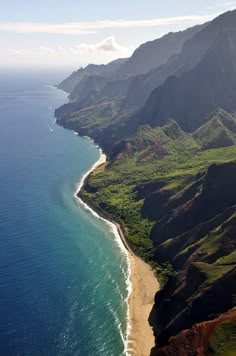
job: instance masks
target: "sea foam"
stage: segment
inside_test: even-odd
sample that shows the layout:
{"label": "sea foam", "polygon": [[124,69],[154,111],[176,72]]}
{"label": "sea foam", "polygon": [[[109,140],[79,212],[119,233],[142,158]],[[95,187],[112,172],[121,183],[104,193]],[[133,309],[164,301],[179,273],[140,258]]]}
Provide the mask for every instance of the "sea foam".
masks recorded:
{"label": "sea foam", "polygon": [[[127,260],[127,264],[128,268],[126,276],[126,284],[127,296],[125,302],[127,306],[127,317],[126,315],[127,321],[126,334],[121,337],[124,344],[124,354],[128,356],[128,347],[129,339],[131,332],[130,312],[129,305],[129,299],[132,292],[131,273],[131,263],[128,250],[124,244],[120,235],[117,227],[114,223],[102,217],[80,198],[78,195],[82,188],[88,176],[98,167],[103,163],[103,152],[101,148],[99,148],[100,156],[97,162],[95,162],[91,169],[84,174],[81,179],[74,194],[74,196],[78,203],[91,213],[94,217],[103,221],[108,225],[115,238],[115,241],[121,252],[125,256]],[[85,137],[89,139],[89,137]]]}

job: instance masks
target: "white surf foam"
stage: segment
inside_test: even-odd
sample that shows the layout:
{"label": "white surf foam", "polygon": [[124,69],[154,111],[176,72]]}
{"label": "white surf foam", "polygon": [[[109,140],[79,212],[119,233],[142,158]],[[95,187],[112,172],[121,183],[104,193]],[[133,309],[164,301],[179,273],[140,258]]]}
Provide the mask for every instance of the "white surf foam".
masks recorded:
{"label": "white surf foam", "polygon": [[[100,147],[100,157],[98,161],[94,164],[88,172],[84,174],[81,180],[78,185],[74,196],[78,203],[91,213],[94,217],[103,221],[107,224],[115,237],[115,241],[120,249],[123,255],[126,257],[127,261],[128,269],[126,279],[126,283],[127,297],[125,301],[127,306],[127,321],[126,334],[122,339],[124,343],[124,353],[128,356],[130,348],[128,345],[131,332],[130,312],[129,307],[129,299],[132,292],[131,273],[131,262],[129,257],[129,253],[123,242],[118,230],[117,226],[112,222],[102,217],[80,198],[79,199],[78,194],[81,190],[87,177],[99,166],[101,165],[103,152]],[[85,137],[89,139],[89,137]]]}

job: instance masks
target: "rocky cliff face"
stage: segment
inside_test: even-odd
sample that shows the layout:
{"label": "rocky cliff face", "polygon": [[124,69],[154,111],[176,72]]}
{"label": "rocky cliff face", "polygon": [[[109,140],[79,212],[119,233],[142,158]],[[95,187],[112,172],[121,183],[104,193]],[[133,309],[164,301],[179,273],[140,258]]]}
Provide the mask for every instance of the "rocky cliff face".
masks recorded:
{"label": "rocky cliff face", "polygon": [[[159,346],[165,345],[170,338],[178,334],[183,330],[192,328],[194,324],[215,318],[235,306],[234,296],[236,292],[236,286],[234,282],[236,275],[236,196],[234,189],[236,170],[236,163],[231,163],[222,165],[209,167],[207,173],[191,186],[174,196],[169,198],[164,192],[162,201],[159,194],[157,202],[164,202],[163,217],[159,212],[158,220],[152,231],[151,236],[155,243],[155,258],[161,263],[171,262],[178,274],[170,279],[161,292],[157,293],[156,300],[156,307],[158,315],[157,338]],[[193,332],[189,331],[171,340],[172,346],[179,340]],[[153,201],[147,198],[151,212],[154,208]]]}
{"label": "rocky cliff face", "polygon": [[232,310],[210,321],[197,324],[190,329],[183,331],[176,336],[170,338],[168,346],[163,347],[159,349],[153,350],[152,355],[155,356],[168,356],[172,355],[179,356],[188,356],[192,355],[199,356],[204,356],[217,354],[226,355],[229,349],[232,348],[232,344],[236,345],[236,341],[232,340],[231,336],[227,334],[227,329],[231,328],[235,330],[236,324],[236,310]]}
{"label": "rocky cliff face", "polygon": [[[209,24],[206,29],[199,33],[192,39],[191,43],[186,44],[184,51],[189,50],[195,41],[197,46],[199,37],[203,36],[207,30],[211,34],[216,25],[220,26],[218,30],[213,33],[210,40],[207,42],[208,46],[202,44],[201,53],[195,60],[191,68],[180,75],[169,77],[163,85],[154,90],[140,114],[140,121],[154,125],[162,125],[169,118],[174,118],[185,131],[193,131],[203,124],[206,117],[219,106],[228,111],[233,113],[236,109],[236,83],[236,66],[235,62],[236,50],[236,26],[232,24],[229,27],[228,20],[227,13],[218,24],[219,21]],[[230,15],[230,19],[234,17],[236,22],[236,11]]]}
{"label": "rocky cliff face", "polygon": [[166,204],[166,216],[165,214],[153,230],[152,237],[158,245],[159,244],[176,236],[180,235],[196,226],[212,219],[217,215],[223,212],[227,208],[236,205],[236,193],[234,189],[234,183],[236,175],[236,167],[235,163],[217,166],[210,166],[205,176],[199,181],[199,185],[195,185],[195,189],[193,192],[191,187],[171,198]]}
{"label": "rocky cliff face", "polygon": [[[205,26],[184,33],[166,36],[162,39],[141,47],[134,56],[119,68],[126,68],[119,78],[108,75],[104,77],[96,73],[86,76],[84,71],[76,74],[82,75],[71,95],[73,101],[56,111],[57,122],[67,128],[75,130],[81,135],[90,135],[104,149],[110,161],[105,168],[89,178],[83,194],[86,199],[126,225],[125,231],[128,240],[135,252],[156,266],[157,275],[163,282],[163,288],[156,296],[155,304],[157,313],[155,328],[159,355],[205,355],[217,352],[235,351],[236,345],[228,343],[227,335],[232,335],[235,329],[234,313],[236,289],[236,192],[235,187],[236,161],[236,10],[220,16]],[[158,67],[144,74],[131,75],[145,70],[142,66],[144,53],[148,50],[159,53],[146,62],[149,69],[158,63]],[[218,349],[218,327],[225,336],[225,349]],[[179,36],[181,41],[164,52],[165,46]],[[129,71],[130,78],[126,77],[125,70]],[[163,57],[159,52],[163,47]],[[143,104],[148,97],[146,104],[140,109]]]}

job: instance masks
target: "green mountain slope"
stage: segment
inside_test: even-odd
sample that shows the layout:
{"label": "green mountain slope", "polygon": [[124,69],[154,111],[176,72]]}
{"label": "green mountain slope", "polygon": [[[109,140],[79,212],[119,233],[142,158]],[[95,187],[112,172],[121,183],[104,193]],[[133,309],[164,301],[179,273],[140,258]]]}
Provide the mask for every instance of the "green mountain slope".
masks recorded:
{"label": "green mountain slope", "polygon": [[236,115],[231,115],[224,110],[219,108],[217,111],[210,115],[211,116],[207,119],[207,123],[202,126],[197,130],[193,133],[193,137],[205,148],[212,148],[225,147],[236,144]]}
{"label": "green mountain slope", "polygon": [[[102,147],[108,157],[108,163],[100,167],[88,177],[80,196],[104,217],[119,222],[126,238],[133,251],[151,264],[163,288],[156,294],[154,310],[157,316],[153,325],[156,334],[158,347],[152,354],[163,355],[183,355],[198,354],[199,350],[204,350],[205,354],[226,352],[234,355],[235,343],[230,340],[234,330],[235,321],[236,269],[236,199],[235,188],[236,166],[236,81],[236,10],[219,17],[202,28],[184,44],[181,52],[153,71],[130,80],[133,98],[128,94],[126,103],[123,94],[127,84],[126,79],[109,83],[96,81],[94,76],[82,83],[87,90],[82,90],[79,98],[56,111],[58,123],[83,135],[89,135]],[[150,89],[150,82],[157,86],[141,110],[137,109],[135,101],[141,102]],[[147,91],[144,96],[143,82]],[[90,79],[92,86],[86,87]],[[218,334],[222,330],[222,340]]]}
{"label": "green mountain slope", "polygon": [[85,77],[93,76],[93,75],[106,77],[112,75],[112,73],[119,69],[120,66],[125,63],[126,59],[119,59],[109,63],[106,65],[100,65],[90,64],[84,68],[81,67],[81,68],[76,71],[75,71],[67,78],[61,82],[58,86],[58,88],[63,90],[69,93],[73,93],[72,92],[79,83]]}

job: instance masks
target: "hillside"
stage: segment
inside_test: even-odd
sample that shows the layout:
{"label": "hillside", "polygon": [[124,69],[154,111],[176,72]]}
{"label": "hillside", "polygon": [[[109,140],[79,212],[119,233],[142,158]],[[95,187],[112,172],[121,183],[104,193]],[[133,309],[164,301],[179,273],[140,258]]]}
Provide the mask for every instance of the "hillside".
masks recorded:
{"label": "hillside", "polygon": [[[219,22],[219,32],[214,31],[213,40],[207,51],[198,58],[197,65],[179,76],[170,76],[163,85],[153,91],[140,114],[140,122],[150,123],[152,125],[159,125],[164,123],[168,118],[172,118],[176,120],[185,131],[192,131],[198,128],[209,114],[219,106],[229,112],[236,112],[236,67],[235,63],[236,49],[236,11],[221,16],[218,20],[211,23],[201,32],[196,35],[197,38],[204,34],[205,37],[207,30],[212,33]],[[194,45],[195,38],[192,39]]]}
{"label": "hillside", "polygon": [[[230,12],[220,16],[211,22],[206,24],[199,28],[199,30],[194,33],[192,37],[184,43],[183,47],[179,54],[171,56],[168,61],[157,67],[149,72],[134,79],[129,88],[126,98],[124,99],[125,105],[135,105],[139,107],[143,106],[151,93],[154,89],[159,87],[164,84],[167,79],[172,76],[179,77],[184,73],[192,70],[197,66],[204,56],[209,48],[212,46],[220,32],[224,29],[228,29],[229,18],[230,16],[235,17],[235,14]],[[230,22],[232,27],[232,21]]]}
{"label": "hillside", "polygon": [[[95,76],[90,78],[94,88],[92,96],[83,89],[78,100],[74,100],[56,111],[57,122],[64,127],[75,130],[81,135],[89,135],[102,147],[108,157],[108,162],[90,175],[79,196],[101,214],[119,223],[131,249],[152,266],[163,288],[156,296],[151,318],[156,337],[157,347],[151,351],[153,355],[215,355],[232,354],[236,352],[234,338],[235,326],[236,228],[236,198],[235,189],[236,163],[236,10],[222,15],[197,30],[183,45],[179,52],[161,64],[161,56],[158,67],[144,74],[117,81],[102,82],[101,78],[94,82]],[[173,36],[169,34],[156,44],[167,44]],[[141,109],[137,108],[146,94],[148,99]],[[146,50],[144,45],[136,52],[134,57]],[[129,68],[131,61],[127,60],[123,66]],[[128,79],[130,88],[124,96]],[[151,86],[153,91],[148,95]],[[110,90],[106,90],[109,82]],[[144,86],[147,90],[144,96]]]}
{"label": "hillside", "polygon": [[203,148],[214,148],[230,146],[236,144],[236,115],[231,115],[222,109],[218,108],[215,112],[211,114],[206,123],[193,133],[193,137],[202,144]]}
{"label": "hillside", "polygon": [[166,127],[154,129],[148,128],[142,129],[129,143],[123,153],[118,155],[115,161],[109,163],[106,169],[101,169],[91,175],[83,191],[80,196],[96,210],[105,211],[107,217],[119,221],[124,230],[127,240],[134,251],[144,259],[152,264],[156,271],[158,280],[162,283],[163,289],[156,297],[156,309],[158,314],[154,326],[159,347],[168,344],[168,339],[186,329],[191,329],[197,323],[201,323],[219,316],[235,306],[235,293],[236,261],[235,256],[236,242],[235,237],[236,197],[233,193],[236,170],[236,146],[202,151],[190,136],[184,134],[173,138],[165,132]]}
{"label": "hillside", "polygon": [[167,356],[171,355],[180,356],[188,356],[194,351],[196,355],[215,355],[219,356],[228,355],[233,355],[231,351],[236,349],[235,338],[231,338],[232,332],[234,336],[236,332],[236,310],[232,310],[213,320],[197,324],[189,330],[182,331],[181,333],[176,336],[171,338],[169,345],[158,350],[153,351],[152,356]]}
{"label": "hillside", "polygon": [[[117,115],[123,116],[129,114],[125,122],[117,120],[115,125],[111,117],[110,124],[102,128],[98,143],[111,152],[114,146],[126,136],[132,135],[140,125],[161,126],[170,118],[175,120],[184,131],[193,132],[208,121],[209,115],[219,107],[228,112],[236,112],[236,67],[235,63],[236,49],[236,20],[236,10],[222,15],[207,25],[190,40],[186,42],[182,51],[174,60],[174,64],[169,76],[165,82],[152,92],[143,108],[137,111],[136,105],[126,105],[125,101],[129,99],[129,93],[124,100],[123,96],[126,85],[125,81],[121,81],[117,87],[114,83],[111,90],[111,82],[109,91],[105,91],[106,85],[99,93],[103,92],[101,101],[96,97],[95,101],[70,103],[55,113],[59,121],[65,122],[70,119],[70,113],[92,105],[96,109],[96,104],[100,105],[103,102],[118,100]],[[136,78],[134,94],[135,100],[142,102],[139,95],[143,96],[143,92],[139,85],[143,81]],[[224,141],[235,142],[232,134],[226,130],[222,133]],[[167,76],[169,64],[156,70]],[[179,74],[175,76],[171,74],[173,68],[179,68]],[[80,114],[76,126],[80,126]],[[115,90],[116,99],[112,98],[113,94]],[[141,91],[135,96],[136,90]],[[156,75],[155,71],[151,74]]]}
{"label": "hillside", "polygon": [[195,26],[186,30],[175,33],[169,33],[159,39],[153,40],[146,43],[137,48],[133,54],[124,64],[118,71],[118,77],[126,77],[135,76],[141,74],[145,74],[158,67],[168,62],[169,59],[174,55],[180,53],[182,49],[185,42],[192,38],[196,33],[202,29],[206,25],[198,25],[200,26]]}
{"label": "hillside", "polygon": [[[143,73],[147,73],[151,70],[158,67],[162,64],[166,63],[172,56],[178,53],[182,50],[184,43],[194,36],[205,25],[200,25],[180,32],[168,34],[159,39],[145,43],[138,48],[129,59],[121,59],[111,62],[106,65],[89,65],[74,72],[60,84],[58,87],[70,93],[70,99],[73,101],[86,102],[91,104],[97,101],[101,102],[101,100],[107,99],[107,97],[114,99],[118,97],[125,97],[132,81],[132,78],[138,76]],[[89,101],[93,95],[93,101]],[[86,91],[84,93],[84,87],[86,87]],[[82,98],[81,93],[83,93]]]}
{"label": "hillside", "polygon": [[121,65],[125,63],[126,59],[119,59],[109,63],[106,65],[103,64],[101,65],[90,64],[84,68],[82,67],[76,71],[75,71],[67,78],[61,82],[58,86],[58,88],[63,90],[69,93],[73,93],[72,92],[79,83],[85,77],[93,76],[93,75],[105,77],[106,77],[113,74],[112,73],[119,69]]}

